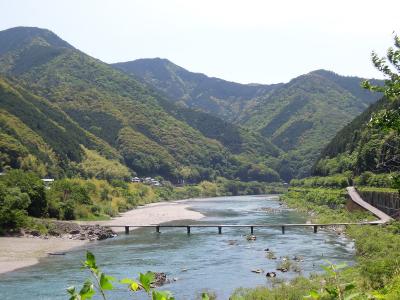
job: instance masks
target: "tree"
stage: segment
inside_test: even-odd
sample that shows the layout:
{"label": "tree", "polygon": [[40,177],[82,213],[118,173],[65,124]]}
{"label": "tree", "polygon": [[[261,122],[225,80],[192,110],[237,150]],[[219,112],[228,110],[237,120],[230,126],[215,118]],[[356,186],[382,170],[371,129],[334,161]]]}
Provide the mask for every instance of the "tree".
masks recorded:
{"label": "tree", "polygon": [[31,172],[24,172],[21,170],[12,170],[8,172],[2,179],[6,186],[12,188],[18,188],[22,193],[26,193],[29,197],[30,201],[30,205],[27,209],[30,216],[39,217],[45,216],[47,212],[47,199],[46,199],[44,183],[38,176]]}
{"label": "tree", "polygon": [[[394,102],[398,101],[400,96],[400,37],[396,35],[394,37],[394,47],[390,47],[387,51],[386,57],[379,57],[376,52],[372,52],[372,62],[376,69],[383,73],[385,78],[383,86],[377,86],[372,84],[367,80],[361,83],[363,87],[372,91],[383,92],[386,97]],[[371,120],[371,125],[379,128],[383,130],[394,130],[398,133],[400,133],[400,112],[398,108],[383,110],[373,116]]]}
{"label": "tree", "polygon": [[62,219],[71,220],[76,218],[75,212],[75,208],[79,205],[92,205],[93,203],[88,192],[94,188],[89,185],[83,185],[77,180],[64,178],[66,179],[56,180],[49,191],[48,189],[47,195],[49,206],[49,213],[50,217],[54,217]]}
{"label": "tree", "polygon": [[[373,85],[367,80],[362,83],[363,87],[370,90],[379,92],[383,92],[387,98],[394,99],[398,98],[400,95],[400,37],[396,35],[394,37],[394,48],[390,47],[387,51],[386,57],[379,57],[377,53],[373,51],[371,55],[372,57],[372,61],[376,69],[383,73],[386,78],[384,82],[384,86],[377,86]],[[387,63],[388,60],[390,64]]]}
{"label": "tree", "polygon": [[0,231],[7,229],[17,229],[21,227],[25,224],[27,214],[26,210],[31,202],[27,193],[22,193],[19,188],[8,188],[4,183],[0,182]]}
{"label": "tree", "polygon": [[[385,77],[384,86],[377,86],[373,85],[368,81],[364,81],[362,84],[363,87],[372,91],[383,92],[386,98],[392,101],[392,106],[387,109],[382,110],[372,116],[370,123],[372,127],[378,128],[385,132],[394,132],[398,136],[400,133],[400,112],[399,108],[400,88],[400,37],[395,34],[394,37],[394,47],[391,47],[387,50],[386,57],[379,57],[376,52],[372,52],[372,60],[373,64]],[[395,163],[396,167],[400,167],[397,161],[397,155],[392,154],[398,152],[398,142],[394,146],[390,143],[385,143],[383,148],[389,153],[389,163],[386,158],[380,164],[386,167],[390,163],[391,164]],[[400,191],[400,177],[396,175],[394,177],[394,186]]]}

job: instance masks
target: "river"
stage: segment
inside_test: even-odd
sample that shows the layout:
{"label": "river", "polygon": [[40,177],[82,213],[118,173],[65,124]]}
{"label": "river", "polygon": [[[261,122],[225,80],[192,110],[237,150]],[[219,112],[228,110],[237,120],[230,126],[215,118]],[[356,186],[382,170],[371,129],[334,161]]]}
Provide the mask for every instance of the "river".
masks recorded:
{"label": "river", "polygon": [[[255,228],[256,241],[247,241],[245,235],[249,234],[249,229],[241,228],[224,228],[220,236],[216,228],[192,228],[190,237],[186,233],[186,228],[163,228],[160,234],[155,233],[153,229],[148,228],[131,231],[130,235],[121,234],[118,238],[91,243],[86,247],[96,255],[99,266],[108,274],[118,278],[135,277],[138,272],[153,271],[166,273],[169,278],[177,278],[175,282],[165,285],[160,289],[172,291],[177,299],[194,299],[204,290],[214,291],[220,299],[228,299],[230,294],[238,287],[252,287],[269,284],[269,279],[265,275],[251,272],[252,269],[261,269],[274,272],[282,256],[301,258],[300,267],[302,276],[321,271],[320,266],[327,260],[337,263],[345,262],[350,265],[354,263],[354,245],[348,238],[324,230],[314,234],[311,228],[287,228],[284,236],[279,228]],[[63,256],[55,256],[42,259],[39,264],[0,276],[0,294],[2,300],[10,299],[67,299],[66,287],[73,285],[79,286],[88,275],[80,269],[80,262],[84,257],[85,249],[76,249]],[[305,214],[282,207],[277,196],[237,196],[191,200],[187,202],[193,210],[203,213],[206,217],[195,223],[243,224],[284,223],[304,223],[307,219]],[[109,295],[111,299],[132,299],[132,295],[122,286],[118,285],[118,289]],[[284,273],[276,271],[279,278],[290,279],[300,274],[292,271]],[[276,260],[266,258],[265,248],[271,249],[278,256]],[[186,224],[190,221],[175,221],[171,223]],[[133,299],[146,299],[142,294]]]}

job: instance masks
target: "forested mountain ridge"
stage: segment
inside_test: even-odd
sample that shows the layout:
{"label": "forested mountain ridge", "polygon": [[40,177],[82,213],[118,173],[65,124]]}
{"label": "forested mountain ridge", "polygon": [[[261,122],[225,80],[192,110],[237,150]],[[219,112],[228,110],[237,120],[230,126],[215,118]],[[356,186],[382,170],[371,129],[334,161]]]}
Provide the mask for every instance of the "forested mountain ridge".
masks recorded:
{"label": "forested mountain ridge", "polygon": [[[0,73],[9,78],[9,82],[54,106],[83,132],[101,145],[79,142],[85,148],[74,146],[80,159],[63,156],[79,165],[90,156],[92,165],[97,160],[118,162],[141,175],[159,175],[175,180],[179,178],[198,180],[222,176],[247,180],[279,180],[278,172],[283,179],[308,175],[315,159],[330,138],[345,124],[349,122],[379,96],[366,93],[359,86],[360,78],[340,76],[331,72],[320,70],[298,77],[285,84],[269,85],[243,85],[187,71],[166,60],[148,60],[111,66],[81,52],[48,30],[25,27],[18,27],[0,32]],[[133,65],[139,65],[140,73],[132,75],[133,69],[120,71],[124,67]],[[67,164],[69,169],[76,171],[75,164]],[[91,164],[86,161],[85,168]],[[231,125],[233,119],[237,124]]]}
{"label": "forested mountain ridge", "polygon": [[341,76],[332,72],[324,70],[317,70],[298,77],[285,84],[269,85],[256,84],[250,85],[229,82],[216,78],[210,78],[203,74],[189,72],[167,60],[158,58],[154,59],[142,59],[113,65],[167,95],[168,99],[185,107],[195,108],[215,115],[246,128],[253,133],[258,133],[269,139],[284,152],[279,161],[275,161],[274,166],[285,179],[309,175],[311,167],[322,149],[335,134],[340,129],[380,97],[360,87],[362,78]]}
{"label": "forested mountain ridge", "polygon": [[92,149],[104,157],[117,164],[121,158],[117,151],[100,139],[83,129],[56,106],[52,104],[45,99],[32,94],[14,82],[0,77],[0,151],[1,155],[0,164],[1,169],[6,166],[34,171],[43,176],[47,175],[54,176],[66,175],[78,168],[80,163],[85,161],[85,149],[81,145]]}
{"label": "forested mountain ridge", "polygon": [[[99,140],[113,150],[114,154],[120,158],[120,162],[141,175],[160,175],[170,179],[184,178],[191,180],[209,179],[219,175],[231,178],[239,177],[244,180],[279,180],[278,174],[266,166],[265,161],[271,154],[276,156],[279,151],[261,136],[256,136],[263,152],[263,143],[270,146],[270,151],[248,156],[246,151],[230,145],[226,146],[220,141],[228,131],[224,128],[218,133],[207,134],[213,138],[207,137],[193,125],[186,124],[182,113],[172,113],[173,107],[168,109],[162,96],[154,92],[130,76],[102,62],[87,55],[71,46],[49,31],[35,28],[18,27],[0,32],[0,72],[9,77],[18,85],[61,109],[83,131]],[[92,163],[106,158],[99,153],[92,153],[95,147],[79,143],[90,148],[82,150]],[[241,138],[241,131],[235,128],[237,136]],[[0,108],[6,111],[2,98]],[[196,114],[195,112],[185,111],[186,114]],[[85,166],[90,167],[90,161]],[[238,143],[243,146],[243,142]]]}
{"label": "forested mountain ridge", "polygon": [[260,100],[258,105],[248,112],[249,117],[241,123],[247,127],[257,130],[272,141],[276,145],[286,152],[282,161],[282,167],[286,169],[287,177],[303,177],[309,175],[310,169],[323,148],[340,129],[367,108],[369,104],[377,100],[380,95],[363,91],[360,85],[362,78],[346,77],[340,76],[332,72],[320,70],[295,78],[266,97]]}
{"label": "forested mountain ridge", "polygon": [[254,158],[261,156],[269,156],[276,157],[281,154],[281,150],[270,142],[269,140],[256,131],[237,125],[231,123],[211,114],[199,110],[187,108],[174,104],[167,100],[159,101],[166,110],[178,119],[183,121],[192,127],[200,131],[207,137],[218,140],[234,154],[249,154]]}
{"label": "forested mountain ridge", "polygon": [[155,58],[153,59],[140,59],[132,61],[112,64],[115,67],[135,77],[167,95],[171,101],[179,104],[184,107],[199,109],[205,112],[211,113],[224,119],[230,122],[235,122],[240,117],[241,113],[254,104],[254,99],[260,96],[264,96],[282,84],[261,85],[263,84],[243,84],[232,82],[217,78],[207,76],[201,73],[193,73],[177,65],[166,59]]}
{"label": "forested mountain ridge", "polygon": [[400,106],[400,100],[391,101],[386,98],[382,98],[372,105],[360,115],[338,132],[330,142],[323,150],[318,160],[313,168],[313,175],[330,175],[347,171],[351,171],[356,174],[360,174],[365,171],[380,172],[387,173],[400,170],[400,141],[398,133],[391,131],[384,131],[371,125],[370,121],[373,117],[381,112],[392,109],[398,110]]}

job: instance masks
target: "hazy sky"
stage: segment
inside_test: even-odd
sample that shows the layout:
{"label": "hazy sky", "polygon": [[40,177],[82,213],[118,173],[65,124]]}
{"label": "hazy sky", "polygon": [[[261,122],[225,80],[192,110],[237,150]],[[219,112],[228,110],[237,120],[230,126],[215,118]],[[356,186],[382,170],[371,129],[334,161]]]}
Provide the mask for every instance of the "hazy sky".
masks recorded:
{"label": "hazy sky", "polygon": [[359,0],[285,0],[267,1],[203,0],[199,1],[185,0],[11,0],[0,0],[0,30],[18,26],[35,26],[52,30],[62,38],[81,50],[108,63],[155,57],[167,58],[179,65],[190,70],[225,79],[245,83],[255,82],[264,83],[282,82],[316,69],[328,69],[344,75],[355,75],[367,77],[380,77],[370,63],[370,51],[375,50],[383,55],[392,42],[392,31],[400,32],[400,0]]}

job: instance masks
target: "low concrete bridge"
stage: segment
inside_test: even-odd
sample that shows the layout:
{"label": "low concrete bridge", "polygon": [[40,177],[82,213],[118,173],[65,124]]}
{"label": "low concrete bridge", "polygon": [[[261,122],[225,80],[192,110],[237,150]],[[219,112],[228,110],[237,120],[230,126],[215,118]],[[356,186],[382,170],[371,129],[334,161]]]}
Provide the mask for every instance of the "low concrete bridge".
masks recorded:
{"label": "low concrete bridge", "polygon": [[361,225],[377,225],[383,223],[379,221],[373,221],[371,222],[345,223],[305,223],[295,224],[291,223],[283,224],[190,224],[186,225],[176,224],[178,225],[172,224],[138,225],[114,225],[110,227],[119,227],[125,228],[125,233],[129,234],[131,228],[154,228],[157,233],[161,233],[161,228],[186,228],[187,234],[191,234],[191,230],[194,228],[214,228],[218,229],[218,234],[222,234],[222,228],[250,228],[249,232],[252,236],[254,234],[255,228],[274,228],[281,229],[282,234],[285,234],[286,230],[290,228],[301,227],[305,227],[312,228],[314,233],[318,233],[318,228],[331,227],[338,226]]}
{"label": "low concrete bridge", "polygon": [[371,205],[362,199],[354,187],[348,187],[347,190],[351,201],[352,201],[353,208],[362,208],[369,211],[377,217],[378,221],[346,223],[317,223],[313,224],[309,223],[291,224],[292,223],[284,224],[189,224],[185,225],[179,224],[165,224],[143,225],[128,224],[124,225],[110,225],[110,227],[117,227],[124,228],[126,234],[129,234],[131,228],[154,228],[157,233],[161,233],[160,228],[186,228],[187,234],[191,234],[191,230],[194,228],[215,228],[218,230],[218,234],[222,234],[222,228],[248,228],[251,235],[253,235],[255,228],[276,228],[281,230],[284,235],[287,229],[298,227],[308,228],[312,228],[313,232],[317,233],[319,228],[341,226],[360,225],[358,226],[369,225],[377,225],[386,223],[394,219],[389,216],[375,207]]}

